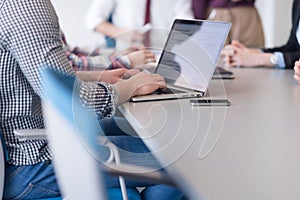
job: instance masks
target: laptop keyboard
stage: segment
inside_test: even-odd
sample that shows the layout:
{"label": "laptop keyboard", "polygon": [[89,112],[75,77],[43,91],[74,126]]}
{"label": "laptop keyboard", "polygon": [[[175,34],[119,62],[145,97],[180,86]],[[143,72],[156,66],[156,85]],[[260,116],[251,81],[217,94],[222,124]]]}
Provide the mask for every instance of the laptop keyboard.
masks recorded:
{"label": "laptop keyboard", "polygon": [[154,94],[166,94],[181,93],[186,93],[184,91],[175,89],[171,88],[173,89],[169,88],[162,89],[161,88],[157,89],[155,92],[154,90]]}

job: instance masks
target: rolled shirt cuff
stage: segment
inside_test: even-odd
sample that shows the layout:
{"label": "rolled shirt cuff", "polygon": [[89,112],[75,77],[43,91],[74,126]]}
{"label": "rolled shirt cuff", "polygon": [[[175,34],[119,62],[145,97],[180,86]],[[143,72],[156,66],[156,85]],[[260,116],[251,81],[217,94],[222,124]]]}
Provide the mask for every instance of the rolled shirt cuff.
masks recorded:
{"label": "rolled shirt cuff", "polygon": [[275,68],[284,69],[286,68],[285,61],[284,60],[283,53],[279,52],[274,52],[273,55],[275,55],[278,61],[276,66],[275,64]]}

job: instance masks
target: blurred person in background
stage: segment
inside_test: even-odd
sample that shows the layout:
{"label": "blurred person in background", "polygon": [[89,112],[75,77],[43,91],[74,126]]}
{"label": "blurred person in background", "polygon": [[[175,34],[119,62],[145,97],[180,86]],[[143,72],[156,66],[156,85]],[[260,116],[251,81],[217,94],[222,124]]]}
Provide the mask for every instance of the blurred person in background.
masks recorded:
{"label": "blurred person in background", "polygon": [[257,48],[264,47],[264,34],[260,17],[255,6],[255,0],[192,0],[192,6],[195,18],[200,19],[206,19],[220,21],[227,21],[231,22],[231,28],[226,44],[229,44],[233,40],[237,40],[249,47],[255,47]]}
{"label": "blurred person in background", "polygon": [[[113,37],[123,32],[129,31],[135,29],[140,28],[147,24],[151,24],[151,27],[167,29],[169,30],[175,18],[194,18],[193,15],[191,3],[191,0],[144,0],[93,0],[87,13],[86,20],[86,25],[89,29],[103,34],[107,36]],[[111,22],[108,21],[111,15]]]}
{"label": "blurred person in background", "polygon": [[254,67],[263,66],[276,68],[287,69],[293,69],[295,63],[300,57],[300,4],[300,0],[293,0],[292,17],[292,27],[288,41],[285,45],[278,47],[265,49],[249,48],[245,45],[238,41],[232,41],[232,43],[224,47],[222,54],[224,58],[225,65],[231,67],[235,66]]}
{"label": "blurred person in background", "polygon": [[141,48],[135,47],[130,47],[125,50],[121,52],[117,53],[113,50],[109,53],[103,53],[103,49],[99,47],[99,48],[92,49],[69,45],[66,38],[62,30],[61,32],[61,37],[67,57],[70,63],[75,71],[95,71],[99,71],[115,69],[122,68],[130,69],[143,67],[145,65],[150,62],[155,61],[155,55],[150,51],[144,48],[140,47]]}
{"label": "blurred person in background", "polygon": [[[108,47],[115,46],[118,51],[122,51],[127,48],[132,46],[139,47],[152,47],[153,53],[155,48],[158,52],[154,53],[159,57],[162,48],[172,24],[173,20],[176,18],[187,18],[189,19],[194,18],[191,4],[191,0],[113,0],[93,0],[87,13],[86,18],[86,26],[91,30],[100,33],[106,37],[106,43]],[[155,63],[158,57],[152,62]]]}

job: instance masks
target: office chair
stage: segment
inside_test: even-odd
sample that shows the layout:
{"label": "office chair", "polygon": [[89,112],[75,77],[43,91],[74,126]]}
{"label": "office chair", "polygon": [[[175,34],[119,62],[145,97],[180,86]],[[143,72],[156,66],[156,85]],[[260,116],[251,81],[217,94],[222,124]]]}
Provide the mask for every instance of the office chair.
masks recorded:
{"label": "office chair", "polygon": [[[115,162],[111,163],[103,163],[109,154],[108,161],[112,152],[115,158],[118,158],[117,151],[112,145],[104,136],[97,119],[93,112],[87,111],[83,106],[76,92],[72,92],[76,88],[75,77],[66,75],[50,68],[45,68],[42,72],[46,97],[43,102],[43,110],[45,117],[47,137],[53,154],[53,163],[62,194],[70,199],[87,199],[92,200],[107,199],[107,189],[104,182],[103,175],[104,172],[117,176],[139,179],[154,183],[166,184],[174,186],[173,181],[166,175],[148,168]],[[126,192],[128,195],[128,199],[136,199],[135,193],[132,190],[136,188],[127,188],[121,191],[123,199],[127,199]]]}
{"label": "office chair", "polygon": [[[24,129],[22,130],[14,130],[14,133],[19,140],[21,141],[30,140],[47,139],[46,130],[47,129]],[[2,138],[1,130],[0,133],[1,140],[0,147],[0,160],[4,162],[0,162],[0,190],[0,194],[2,198],[4,186],[4,174],[5,162],[8,158],[8,156],[6,152],[4,141]],[[109,188],[108,191],[108,197],[109,199],[118,200],[124,199],[123,196],[122,191],[118,188]],[[128,188],[126,191],[126,195],[125,199],[136,200],[140,200],[140,197],[137,189],[133,188]],[[50,198],[36,199],[34,200],[62,200],[66,198],[60,197],[52,197],[54,198]],[[122,175],[117,170],[116,172],[117,175]],[[131,170],[126,168],[122,169],[125,170],[129,171]],[[110,150],[115,152],[115,149]],[[110,157],[111,160],[114,157]],[[111,171],[115,171],[112,168]],[[65,199],[69,199],[71,198],[67,198]],[[132,173],[134,173],[133,170]]]}

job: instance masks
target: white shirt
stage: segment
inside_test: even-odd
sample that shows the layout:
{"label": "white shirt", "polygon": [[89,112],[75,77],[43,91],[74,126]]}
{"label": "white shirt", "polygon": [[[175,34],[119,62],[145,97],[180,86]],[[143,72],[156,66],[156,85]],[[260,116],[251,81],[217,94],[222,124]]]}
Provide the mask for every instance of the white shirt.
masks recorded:
{"label": "white shirt", "polygon": [[299,44],[300,46],[300,19],[299,21],[296,33],[296,36]]}
{"label": "white shirt", "polygon": [[[146,6],[146,0],[93,0],[88,11],[86,18],[86,25],[90,30],[94,30],[97,25],[102,22],[106,21],[113,11],[112,19],[112,23],[117,27],[130,29],[143,27],[144,23]],[[163,28],[170,29],[172,23],[175,18],[183,18],[190,19],[194,18],[192,10],[192,5],[191,0],[152,0],[150,9],[151,11],[151,23],[152,27],[159,28]]]}

